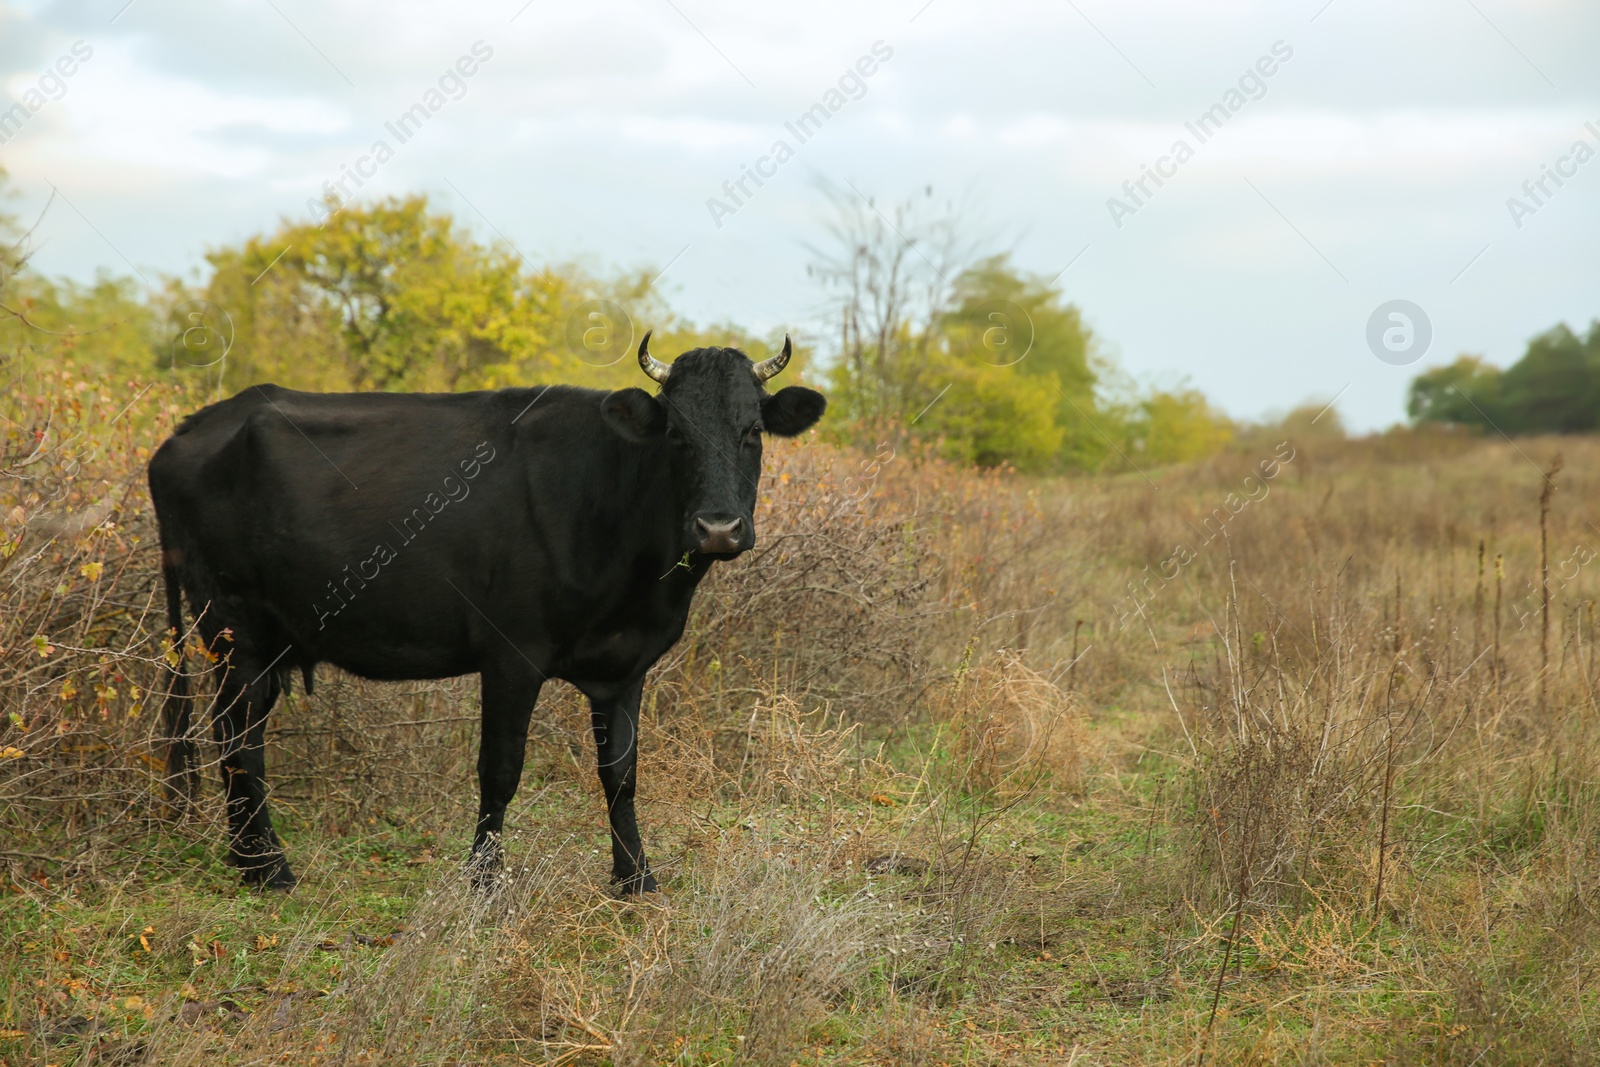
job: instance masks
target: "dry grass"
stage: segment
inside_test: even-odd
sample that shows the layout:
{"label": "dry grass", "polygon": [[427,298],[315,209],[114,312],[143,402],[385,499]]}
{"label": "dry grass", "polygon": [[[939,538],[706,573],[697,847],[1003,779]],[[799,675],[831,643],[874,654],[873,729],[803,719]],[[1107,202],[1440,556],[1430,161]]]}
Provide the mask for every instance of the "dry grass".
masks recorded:
{"label": "dry grass", "polygon": [[[708,581],[687,638],[658,669],[645,709],[640,817],[668,891],[656,901],[622,904],[603,893],[607,842],[583,708],[571,689],[548,687],[508,839],[509,873],[491,897],[468,892],[460,866],[472,813],[476,695],[472,684],[376,685],[326,672],[313,699],[298,693],[276,711],[268,775],[303,885],[288,898],[241,891],[220,860],[220,808],[211,780],[194,821],[167,822],[153,753],[163,645],[142,462],[186,397],[79,383],[68,369],[19,384],[8,402],[0,634],[0,858],[8,878],[0,906],[0,1055],[19,1063],[1041,1063],[1592,1063],[1600,1034],[1592,977],[1600,960],[1600,761],[1593,605],[1600,442],[1500,442],[1443,434],[1250,442],[1212,462],[1150,473],[1044,483],[799,444],[772,455],[758,551]],[[1559,444],[1566,456],[1540,537],[1541,475]]]}

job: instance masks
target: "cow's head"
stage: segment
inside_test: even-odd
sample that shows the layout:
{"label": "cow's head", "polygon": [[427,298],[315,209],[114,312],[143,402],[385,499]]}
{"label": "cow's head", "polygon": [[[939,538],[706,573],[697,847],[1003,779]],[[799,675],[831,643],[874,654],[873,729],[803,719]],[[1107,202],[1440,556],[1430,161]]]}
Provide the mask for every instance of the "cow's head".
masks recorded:
{"label": "cow's head", "polygon": [[685,550],[719,558],[732,558],[755,545],[754,515],[764,435],[794,436],[811,427],[824,412],[826,399],[814,390],[792,385],[769,395],[763,384],[783,370],[792,355],[788,337],[780,354],[758,363],[734,348],[699,348],[685,353],[670,365],[656,360],[648,352],[648,332],[637,351],[642,370],[662,387],[656,397],[639,388],[620,389],[603,399],[601,410],[608,424],[626,439],[667,449],[676,494],[685,504],[682,526]]}

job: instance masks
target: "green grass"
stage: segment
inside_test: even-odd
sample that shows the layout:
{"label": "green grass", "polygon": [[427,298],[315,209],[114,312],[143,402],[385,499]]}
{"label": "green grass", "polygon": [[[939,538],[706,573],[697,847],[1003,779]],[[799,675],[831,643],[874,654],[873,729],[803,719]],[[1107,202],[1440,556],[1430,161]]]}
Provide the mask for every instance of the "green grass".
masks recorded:
{"label": "green grass", "polygon": [[[66,885],[23,883],[0,898],[0,941],[11,947],[0,980],[0,1055],[15,1063],[148,1062],[177,1048],[193,1062],[456,1062],[465,1049],[479,1063],[545,1062],[586,1042],[573,1016],[603,1035],[659,1010],[670,1033],[650,1046],[696,1064],[741,1062],[763,997],[736,989],[726,1010],[696,1014],[668,995],[627,1016],[628,962],[667,957],[692,970],[704,945],[725,932],[758,957],[783,932],[760,909],[795,876],[818,909],[857,908],[869,944],[859,964],[783,1031],[788,1064],[1193,1062],[1204,1048],[1209,1062],[1587,1062],[1594,993],[1552,1000],[1548,961],[1558,956],[1581,968],[1594,958],[1595,929],[1582,886],[1564,903],[1544,897],[1551,859],[1538,829],[1548,817],[1569,817],[1590,787],[1551,778],[1480,818],[1444,818],[1424,808],[1395,822],[1396,840],[1419,845],[1391,870],[1393,891],[1377,914],[1348,884],[1306,885],[1296,907],[1251,907],[1230,950],[1231,914],[1196,910],[1186,855],[1185,767],[1153,745],[1120,751],[1108,742],[1129,730],[1126,715],[1110,711],[1090,734],[1106,751],[1078,794],[1041,790],[1011,805],[951,790],[949,754],[936,752],[919,775],[845,770],[816,791],[749,797],[731,777],[693,801],[672,795],[680,783],[645,766],[642,820],[667,888],[665,903],[617,903],[604,893],[610,850],[596,789],[563,746],[535,744],[524,789],[509,815],[508,866],[539,868],[521,902],[484,922],[462,919],[469,797],[451,810],[396,811],[324,825],[286,811],[280,825],[302,884],[288,896],[241,889],[218,844],[178,833],[156,834],[124,850],[126,867]],[[929,873],[864,874],[863,860],[896,850],[935,863]],[[727,884],[750,886],[752,915],[706,908]],[[893,953],[895,931],[915,941],[983,934],[940,949]],[[889,753],[906,765],[933,745],[931,735],[903,738]],[[968,905],[940,879],[966,856]],[[538,991],[552,977],[577,992],[563,1002]],[[396,1008],[386,984],[415,985],[417,996]],[[810,883],[803,868],[826,854],[834,858]],[[599,1048],[561,1062],[612,1062]],[[416,939],[423,929],[438,931],[437,953]],[[412,953],[388,972],[384,961],[399,951]]]}

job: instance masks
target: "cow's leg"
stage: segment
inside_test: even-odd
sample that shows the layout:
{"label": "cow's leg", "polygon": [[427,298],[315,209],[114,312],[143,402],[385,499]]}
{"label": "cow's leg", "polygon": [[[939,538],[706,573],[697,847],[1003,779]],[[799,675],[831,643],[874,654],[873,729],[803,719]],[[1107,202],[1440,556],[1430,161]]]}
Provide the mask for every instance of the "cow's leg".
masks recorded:
{"label": "cow's leg", "polygon": [[590,696],[592,723],[596,739],[598,769],[607,804],[612,837],[613,857],[612,880],[621,895],[657,891],[657,881],[648,869],[635,815],[635,798],[639,727],[639,712],[643,683],[642,678],[629,685],[618,697]]}
{"label": "cow's leg", "polygon": [[253,657],[240,656],[236,650],[226,670],[212,711],[213,731],[221,750],[221,766],[230,830],[230,861],[242,871],[244,882],[276,889],[290,890],[296,882],[270,820],[266,792],[264,754],[266,718],[280,691],[278,675]]}
{"label": "cow's leg", "polygon": [[529,721],[543,681],[529,665],[517,658],[513,663],[496,665],[481,671],[482,726],[478,764],[480,807],[472,853],[475,880],[482,888],[490,885],[502,862],[501,836],[506,808],[517,791],[524,764]]}

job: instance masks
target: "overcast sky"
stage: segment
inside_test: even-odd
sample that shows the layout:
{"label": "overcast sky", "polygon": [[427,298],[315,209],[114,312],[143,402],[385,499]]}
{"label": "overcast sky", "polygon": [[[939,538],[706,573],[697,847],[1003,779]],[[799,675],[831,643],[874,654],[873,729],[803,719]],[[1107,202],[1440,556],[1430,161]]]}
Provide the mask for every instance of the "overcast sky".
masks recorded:
{"label": "overcast sky", "polygon": [[[1573,148],[1600,152],[1600,5],[1591,0],[1052,0],[924,0],[766,5],[684,0],[360,4],[343,0],[111,0],[69,3],[0,0],[0,81],[10,104],[37,105],[0,152],[20,196],[10,210],[30,217],[57,188],[35,264],[49,274],[197,272],[204,251],[309,215],[306,203],[351,166],[366,170],[360,197],[423,190],[486,238],[503,236],[533,261],[578,259],[600,268],[654,264],[669,300],[693,319],[816,331],[820,299],[804,268],[828,209],[816,188],[819,177],[889,202],[925,188],[974,203],[974,225],[1027,270],[1054,277],[1123,367],[1152,383],[1188,379],[1236,416],[1257,417],[1314,398],[1333,400],[1351,426],[1374,429],[1402,419],[1405,382],[1420,368],[1470,351],[1509,365],[1530,337],[1562,320],[1581,328],[1600,313],[1600,162]],[[1432,343],[1419,364],[1391,366],[1368,349],[1368,321],[1381,303],[1412,300],[1431,321]],[[837,107],[803,144],[786,126],[818,103]],[[387,127],[417,103],[438,107],[404,143]],[[770,175],[735,204],[721,186],[759,163]],[[828,96],[876,45],[873,73]],[[1167,172],[1161,183],[1123,192],[1147,167]],[[1219,103],[1227,120],[1202,129],[1198,118]],[[370,154],[380,139],[394,152],[380,165]],[[782,139],[795,156],[763,162]],[[713,219],[710,197],[738,210]]]}

